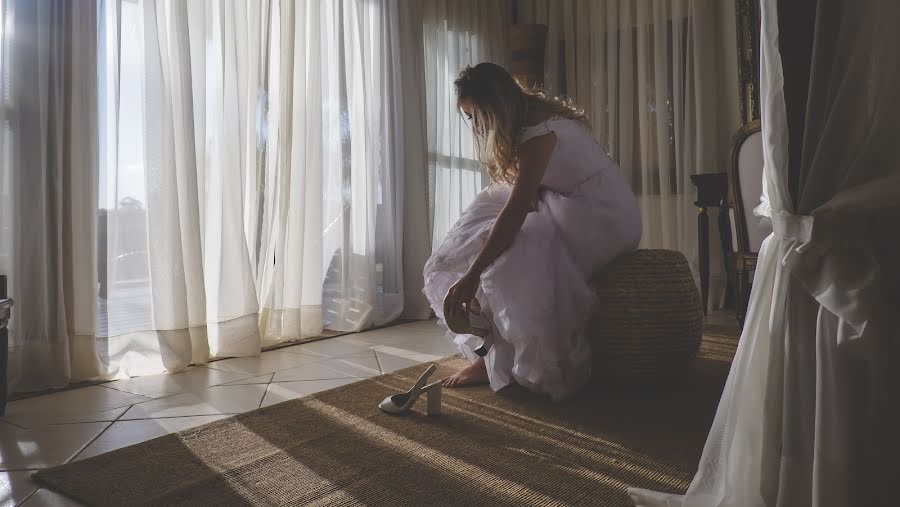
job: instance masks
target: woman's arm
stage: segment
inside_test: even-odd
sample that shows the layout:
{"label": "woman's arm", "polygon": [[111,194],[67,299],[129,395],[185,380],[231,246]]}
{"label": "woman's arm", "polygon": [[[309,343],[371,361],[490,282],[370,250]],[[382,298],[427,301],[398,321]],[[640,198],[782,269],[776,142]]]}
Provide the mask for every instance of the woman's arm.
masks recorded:
{"label": "woman's arm", "polygon": [[511,193],[503,209],[497,218],[486,243],[471,265],[467,274],[479,277],[510,245],[519,231],[537,199],[539,187],[545,173],[549,159],[557,142],[555,133],[551,133],[530,139],[518,147],[518,174]]}
{"label": "woman's arm", "polygon": [[457,313],[468,312],[479,286],[481,274],[508,248],[521,228],[528,213],[532,210],[538,196],[538,190],[557,141],[555,132],[532,138],[518,147],[518,174],[510,196],[496,220],[486,243],[463,277],[451,287],[445,300],[445,307],[455,315],[448,315],[448,322],[455,319]]}

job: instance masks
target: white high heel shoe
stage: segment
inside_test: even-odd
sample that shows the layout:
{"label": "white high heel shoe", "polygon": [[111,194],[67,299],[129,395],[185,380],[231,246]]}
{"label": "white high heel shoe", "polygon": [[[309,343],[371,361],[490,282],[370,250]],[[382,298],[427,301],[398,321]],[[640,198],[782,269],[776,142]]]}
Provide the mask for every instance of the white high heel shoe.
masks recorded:
{"label": "white high heel shoe", "polygon": [[395,394],[384,399],[378,406],[382,411],[393,414],[398,414],[408,411],[423,392],[426,393],[427,402],[426,409],[427,415],[439,415],[441,410],[441,393],[442,381],[438,381],[428,385],[425,384],[428,378],[436,369],[435,365],[431,364],[419,378],[411,389],[405,393]]}
{"label": "white high heel shoe", "polygon": [[488,353],[492,345],[491,334],[490,329],[481,328],[472,325],[469,318],[468,314],[456,314],[452,312],[452,308],[448,305],[446,296],[445,295],[444,306],[444,320],[449,329],[455,333],[460,334],[470,334],[482,338],[482,343],[474,352],[481,357],[485,357]]}

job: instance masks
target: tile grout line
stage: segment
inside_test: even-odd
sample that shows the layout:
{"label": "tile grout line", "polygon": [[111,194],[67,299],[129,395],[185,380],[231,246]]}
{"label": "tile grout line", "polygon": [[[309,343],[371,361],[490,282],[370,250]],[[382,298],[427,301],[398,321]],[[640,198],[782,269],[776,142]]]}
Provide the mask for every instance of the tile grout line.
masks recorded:
{"label": "tile grout line", "polygon": [[[119,392],[148,399],[149,400],[153,400],[155,398],[141,394],[128,391],[114,387],[103,384],[99,384],[98,386],[113,390]],[[108,410],[114,410],[122,407],[114,407]],[[133,403],[128,406],[133,405],[138,403]],[[142,401],[139,403],[143,403],[146,401]],[[140,378],[138,377],[131,377],[134,378]]]}
{"label": "tile grout line", "polygon": [[[212,387],[226,386],[231,385],[247,385],[245,384],[232,384],[235,382],[240,382],[255,377],[252,375],[242,374],[234,372],[228,372],[233,373],[241,375],[247,375],[245,378],[217,384],[208,385],[206,388],[208,389]],[[218,371],[223,371],[221,370],[215,370]]]}
{"label": "tile grout line", "polygon": [[[219,360],[222,361],[230,361],[236,359],[259,359],[269,352],[282,352],[296,356],[302,356],[316,360],[298,364],[297,366],[303,366],[309,364],[319,363],[334,358],[330,356],[321,356],[317,354],[308,354],[304,352],[289,352],[286,350],[277,349],[273,350],[264,350],[259,356],[252,356],[230,357]],[[223,371],[227,373],[236,373],[244,375],[248,373],[209,366],[216,363],[215,361],[211,361],[203,365],[196,365],[197,368],[205,368],[218,371]]]}
{"label": "tile grout line", "polygon": [[[205,368],[217,371],[231,373],[241,373],[239,372],[234,372],[230,370],[226,370],[219,368],[214,368],[208,365],[208,363],[201,366],[197,366],[200,367]],[[234,358],[227,358],[230,359],[236,359]]]}
{"label": "tile grout line", "polygon": [[67,464],[72,462],[80,456],[86,449],[103,435],[108,430],[126,414],[135,404],[131,404],[130,406],[111,422],[97,435],[88,442],[80,449],[69,459],[65,463]]}
{"label": "tile grout line", "polygon": [[318,362],[323,359],[330,359],[335,357],[331,355],[321,355],[320,353],[298,352],[291,352],[285,349],[284,352],[294,355],[303,356],[316,359],[317,361],[312,362]]}
{"label": "tile grout line", "polygon": [[269,381],[266,385],[266,387],[261,397],[258,405],[257,410],[261,408],[264,401],[268,392],[268,390],[271,384],[273,379],[276,372],[272,372],[269,377]]}
{"label": "tile grout line", "polygon": [[23,499],[21,503],[16,504],[17,507],[23,505],[33,496],[41,489],[44,489],[40,487],[35,487],[37,488],[33,491]]}
{"label": "tile grout line", "polygon": [[[147,399],[130,405],[129,408],[135,405],[143,404],[152,401],[161,400],[185,394],[195,394],[199,391],[191,389],[188,389],[158,397],[149,396],[144,394],[134,393],[113,387],[103,386],[117,391],[142,397]],[[206,385],[202,390],[211,389],[209,388],[215,387],[231,385],[231,382],[237,382],[254,377],[254,375],[226,370],[220,370],[212,368],[208,368],[217,371],[239,375],[245,375],[246,379],[238,379],[230,382]],[[122,407],[116,407],[109,410],[114,410]],[[246,385],[244,384],[233,384],[236,385]],[[134,378],[141,378],[139,377],[131,377]]]}
{"label": "tile grout line", "polygon": [[239,412],[230,412],[226,413],[206,414],[179,415],[171,416],[145,417],[129,419],[120,418],[114,421],[92,421],[76,423],[57,423],[47,425],[49,426],[58,426],[80,424],[90,424],[107,422],[111,425],[116,422],[123,422],[142,421],[162,419],[172,419],[194,417],[213,417],[221,415],[226,415],[228,416],[241,414]]}
{"label": "tile grout line", "polygon": [[5,419],[2,420],[0,420],[0,422],[4,423],[9,425],[26,431],[30,429],[26,427],[10,421]]}
{"label": "tile grout line", "polygon": [[[249,378],[263,376],[269,374],[273,374],[281,371],[313,365],[317,365],[324,362],[344,359],[366,357],[363,355],[359,356],[351,355],[327,356],[321,356],[297,353],[291,353],[295,355],[303,355],[307,357],[316,359],[317,360],[294,365],[284,368],[280,368],[271,372],[264,372],[260,374],[249,373],[246,371],[227,370],[212,368],[208,366],[201,366],[205,368],[214,369],[222,372],[245,375]],[[222,384],[211,385],[207,387],[213,387],[223,385],[242,385],[240,384],[232,384],[247,379],[240,379]],[[373,352],[375,349],[368,349],[369,352]],[[242,359],[240,358],[228,358],[231,359]]]}
{"label": "tile grout line", "polygon": [[105,423],[105,422],[112,423],[117,421],[115,420],[96,420],[92,421],[83,421],[57,422],[47,423],[45,427],[62,426],[67,426],[80,424],[84,424]]}
{"label": "tile grout line", "polygon": [[345,376],[326,378],[307,379],[289,380],[285,380],[279,381],[279,383],[296,382],[325,382],[335,380],[364,380],[372,377],[371,376],[367,377],[357,376],[352,375],[348,376]]}
{"label": "tile grout line", "polygon": [[126,422],[143,421],[151,421],[163,419],[179,419],[184,418],[205,417],[232,416],[239,415],[243,412],[236,412],[220,413],[222,412],[214,414],[199,414],[176,416],[145,417],[144,418],[128,419],[123,419],[116,422],[128,423]]}

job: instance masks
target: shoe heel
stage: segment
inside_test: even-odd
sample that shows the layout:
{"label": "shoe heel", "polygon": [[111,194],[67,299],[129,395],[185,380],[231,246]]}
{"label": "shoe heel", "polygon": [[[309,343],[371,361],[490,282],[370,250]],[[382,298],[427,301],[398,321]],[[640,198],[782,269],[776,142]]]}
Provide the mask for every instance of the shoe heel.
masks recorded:
{"label": "shoe heel", "polygon": [[424,388],[426,396],[426,414],[430,416],[439,415],[441,414],[442,394],[442,381],[438,381]]}
{"label": "shoe heel", "polygon": [[[423,387],[427,381],[428,378],[437,368],[435,364],[430,364],[418,379],[413,387],[407,392],[385,398],[379,405],[380,409],[388,413],[397,414],[406,412],[411,408],[422,393],[431,387],[436,383]],[[397,398],[403,400],[400,406],[400,401],[396,401]]]}
{"label": "shoe heel", "polygon": [[484,340],[480,346],[474,350],[475,354],[481,357],[485,357],[488,353],[492,345],[491,341]]}

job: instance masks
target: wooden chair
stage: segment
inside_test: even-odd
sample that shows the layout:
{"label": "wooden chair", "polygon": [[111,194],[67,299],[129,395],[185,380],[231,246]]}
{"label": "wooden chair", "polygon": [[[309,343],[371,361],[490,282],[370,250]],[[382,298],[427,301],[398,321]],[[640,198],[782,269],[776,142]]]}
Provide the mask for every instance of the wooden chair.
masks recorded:
{"label": "wooden chair", "polygon": [[762,139],[759,120],[746,124],[735,136],[732,162],[728,177],[728,206],[731,229],[731,247],[734,266],[735,288],[734,298],[737,317],[742,327],[745,317],[759,250],[763,241],[771,232],[771,226],[753,215],[754,208],[759,205],[763,187],[763,162]]}

